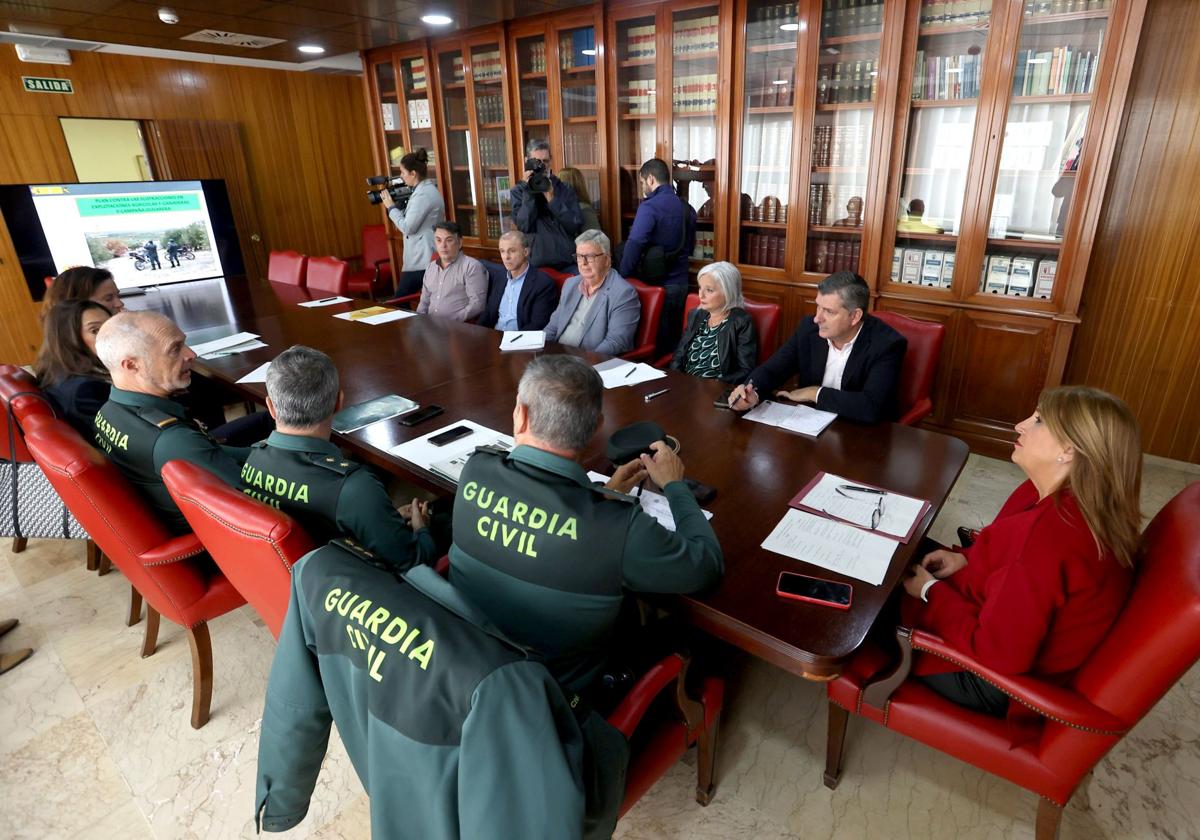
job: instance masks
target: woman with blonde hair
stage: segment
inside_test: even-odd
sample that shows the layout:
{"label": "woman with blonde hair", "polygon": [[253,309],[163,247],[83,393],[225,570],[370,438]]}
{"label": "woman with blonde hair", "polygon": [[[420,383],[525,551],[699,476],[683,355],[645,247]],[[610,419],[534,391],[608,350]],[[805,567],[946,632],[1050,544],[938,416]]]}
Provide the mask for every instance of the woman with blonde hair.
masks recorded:
{"label": "woman with blonde hair", "polygon": [[718,378],[728,383],[737,384],[744,382],[758,362],[758,339],[754,322],[745,309],[740,271],[728,261],[709,263],[701,268],[697,277],[700,305],[689,314],[683,336],[676,349],[670,365],[672,369],[702,378]]}
{"label": "woman with blonde hair", "polygon": [[580,232],[587,230],[601,230],[598,214],[591,200],[585,180],[581,171],[573,167],[566,167],[557,173],[558,178],[573,189],[577,197],[583,220],[583,225]]}
{"label": "woman with blonde hair", "polygon": [[[1125,603],[1132,581],[1141,524],[1139,504],[1142,461],[1140,431],[1132,412],[1121,400],[1099,389],[1068,385],[1043,391],[1035,414],[1015,426],[1018,436],[1011,458],[1028,477],[1011,495],[994,521],[963,551],[934,550],[913,566],[904,588],[916,600],[905,603],[905,623],[933,632],[986,667],[1003,674],[1033,674],[1052,681],[1065,680],[1083,664],[1108,631]],[[999,716],[1007,713],[1007,696],[984,679],[928,656],[914,670],[934,690],[960,705]]]}

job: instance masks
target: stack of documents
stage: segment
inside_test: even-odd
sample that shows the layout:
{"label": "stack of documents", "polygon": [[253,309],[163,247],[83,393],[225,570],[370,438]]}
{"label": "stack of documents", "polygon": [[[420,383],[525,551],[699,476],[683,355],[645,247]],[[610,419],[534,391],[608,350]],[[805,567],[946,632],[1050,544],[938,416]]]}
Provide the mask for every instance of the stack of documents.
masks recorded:
{"label": "stack of documents", "polygon": [[299,306],[307,308],[312,308],[333,305],[351,301],[349,297],[335,295],[333,296],[306,302],[300,303]]}
{"label": "stack of documents", "polygon": [[[673,532],[677,529],[668,499],[664,495],[642,489],[635,492],[644,511],[652,516],[665,528]],[[589,480],[603,484],[607,482],[611,477],[594,471],[588,471]],[[704,516],[710,521],[713,517],[713,513],[702,509]]]}
{"label": "stack of documents", "polygon": [[[498,445],[509,450],[516,444],[511,436],[492,430],[473,421],[463,419],[438,429],[420,437],[391,448],[390,453],[411,463],[419,468],[439,474],[457,484],[463,466],[478,446]],[[472,429],[470,434],[442,446],[430,444],[428,439],[459,426],[466,426]]]}
{"label": "stack of documents", "polygon": [[[821,472],[791,500],[789,506],[825,516],[896,539],[907,544],[919,523],[931,506],[928,501],[895,493],[861,482],[851,481],[840,476]],[[880,513],[873,527],[874,514],[877,509]]]}
{"label": "stack of documents", "polygon": [[190,349],[200,357],[207,360],[215,359],[267,346],[265,342],[260,341],[258,333],[240,332],[233,335],[222,338],[196,344],[189,344]]}
{"label": "stack of documents", "polygon": [[509,331],[505,330],[499,346],[502,351],[523,351],[542,350],[545,345],[545,331]]}
{"label": "stack of documents", "polygon": [[373,306],[362,309],[334,314],[335,318],[375,325],[391,322],[414,316],[416,313],[404,310],[397,310],[382,306]]}
{"label": "stack of documents", "polygon": [[898,543],[894,540],[868,531],[795,509],[789,509],[776,527],[761,545],[764,549],[878,586],[883,581]]}
{"label": "stack of documents", "polygon": [[836,419],[836,413],[822,411],[803,405],[789,405],[765,400],[743,416],[744,419],[777,427],[811,437],[816,437]]}
{"label": "stack of documents", "polygon": [[609,389],[638,384],[666,377],[666,373],[646,364],[617,359],[612,359],[596,365],[593,368],[600,374],[605,388]]}

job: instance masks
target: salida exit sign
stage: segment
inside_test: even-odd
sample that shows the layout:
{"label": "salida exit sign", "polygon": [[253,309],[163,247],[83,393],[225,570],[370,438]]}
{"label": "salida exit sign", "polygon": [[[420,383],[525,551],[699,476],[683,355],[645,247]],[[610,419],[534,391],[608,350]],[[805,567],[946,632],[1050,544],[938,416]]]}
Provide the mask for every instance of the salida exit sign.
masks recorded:
{"label": "salida exit sign", "polygon": [[25,92],[43,93],[73,94],[73,85],[69,79],[41,77],[31,77],[21,76]]}

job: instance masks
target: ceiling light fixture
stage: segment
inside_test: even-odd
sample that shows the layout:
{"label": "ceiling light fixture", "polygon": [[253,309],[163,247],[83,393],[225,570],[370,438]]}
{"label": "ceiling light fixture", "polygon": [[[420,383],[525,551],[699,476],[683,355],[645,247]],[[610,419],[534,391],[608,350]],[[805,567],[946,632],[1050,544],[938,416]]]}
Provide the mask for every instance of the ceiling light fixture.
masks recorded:
{"label": "ceiling light fixture", "polygon": [[158,9],[157,15],[160,21],[171,26],[179,22],[179,16],[173,9],[166,7]]}
{"label": "ceiling light fixture", "polygon": [[447,15],[439,13],[430,13],[421,17],[421,21],[429,25],[442,26],[451,24],[454,21]]}
{"label": "ceiling light fixture", "polygon": [[784,85],[788,84],[788,80],[776,79],[778,80],[772,80],[772,85]]}
{"label": "ceiling light fixture", "polygon": [[800,28],[799,23],[785,23],[780,26],[780,29],[784,31],[796,31]]}
{"label": "ceiling light fixture", "polygon": [[298,46],[298,50],[301,52],[311,54],[322,54],[325,52],[325,48],[318,45],[308,44],[303,44]]}

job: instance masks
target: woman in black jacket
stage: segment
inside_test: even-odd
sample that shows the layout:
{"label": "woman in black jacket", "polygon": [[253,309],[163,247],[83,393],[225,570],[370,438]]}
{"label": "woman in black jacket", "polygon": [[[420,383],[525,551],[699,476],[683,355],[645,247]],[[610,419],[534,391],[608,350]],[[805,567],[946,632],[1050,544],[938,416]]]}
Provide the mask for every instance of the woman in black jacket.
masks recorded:
{"label": "woman in black jacket", "polygon": [[671,362],[672,369],[703,378],[718,378],[730,384],[741,384],[758,363],[758,338],[752,318],[743,308],[741,275],[731,263],[722,261],[708,264],[698,274],[700,306],[690,313],[684,334]]}
{"label": "woman in black jacket", "polygon": [[108,373],[95,353],[95,338],[100,328],[111,316],[110,311],[102,304],[86,299],[69,299],[56,304],[46,312],[44,323],[44,340],[34,367],[41,388],[54,404],[58,414],[65,419],[89,441],[94,433],[94,419],[99,408],[108,400],[111,383]]}

